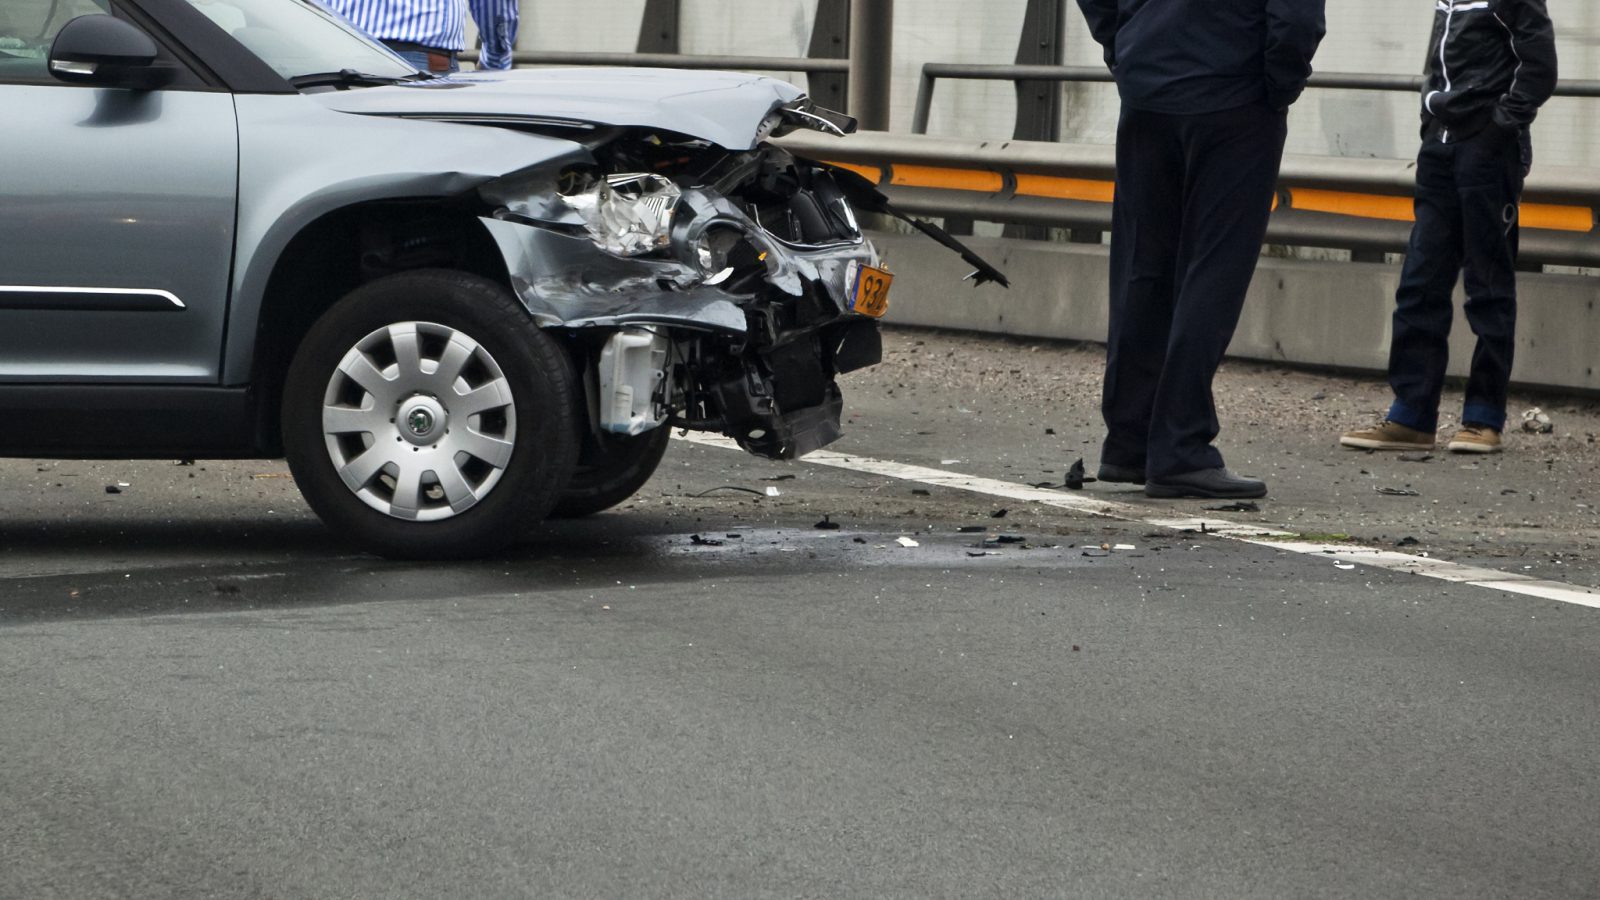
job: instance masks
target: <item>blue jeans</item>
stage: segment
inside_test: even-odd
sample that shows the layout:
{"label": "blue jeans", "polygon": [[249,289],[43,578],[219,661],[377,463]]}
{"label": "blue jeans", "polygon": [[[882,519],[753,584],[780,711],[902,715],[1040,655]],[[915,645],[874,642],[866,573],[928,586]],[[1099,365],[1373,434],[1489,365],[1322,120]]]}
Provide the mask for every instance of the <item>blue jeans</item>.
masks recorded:
{"label": "blue jeans", "polygon": [[1418,156],[1415,199],[1415,220],[1396,296],[1389,362],[1389,379],[1395,398],[1387,418],[1402,425],[1426,432],[1434,432],[1448,360],[1448,336],[1452,325],[1454,288],[1459,273],[1464,273],[1466,319],[1478,340],[1471,360],[1462,423],[1503,430],[1513,357],[1516,313],[1515,269],[1519,237],[1518,205],[1532,153],[1526,129],[1511,133],[1492,126],[1460,143],[1425,142]]}
{"label": "blue jeans", "polygon": [[422,72],[429,72],[433,74],[446,74],[459,72],[459,62],[455,56],[450,57],[449,69],[437,70],[430,68],[429,53],[419,51],[401,50],[391,48],[396,54]]}

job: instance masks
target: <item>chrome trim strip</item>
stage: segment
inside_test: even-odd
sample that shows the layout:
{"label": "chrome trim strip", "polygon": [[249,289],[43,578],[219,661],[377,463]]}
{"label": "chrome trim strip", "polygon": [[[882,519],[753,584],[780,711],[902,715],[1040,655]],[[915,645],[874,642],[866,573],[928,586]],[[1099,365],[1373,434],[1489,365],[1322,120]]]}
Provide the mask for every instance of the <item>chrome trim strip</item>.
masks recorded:
{"label": "chrome trim strip", "polygon": [[[34,309],[72,311],[107,311],[152,312],[182,310],[188,308],[177,296],[166,290],[88,287],[0,285],[0,310]],[[71,298],[82,298],[75,304]],[[62,296],[62,300],[54,300],[54,296]]]}

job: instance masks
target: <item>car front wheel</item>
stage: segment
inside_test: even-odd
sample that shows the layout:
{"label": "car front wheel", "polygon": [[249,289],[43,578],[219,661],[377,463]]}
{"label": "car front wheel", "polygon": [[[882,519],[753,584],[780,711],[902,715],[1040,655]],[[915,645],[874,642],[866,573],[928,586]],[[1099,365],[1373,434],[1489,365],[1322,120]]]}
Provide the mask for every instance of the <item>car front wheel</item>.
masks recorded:
{"label": "car front wheel", "polygon": [[635,436],[603,436],[594,449],[580,459],[577,469],[551,513],[552,517],[573,518],[587,516],[615,506],[636,494],[652,476],[662,460],[670,441],[670,428],[664,425]]}
{"label": "car front wheel", "polygon": [[381,555],[402,558],[464,558],[494,553],[551,510],[573,475],[578,452],[575,380],[565,349],[531,322],[524,308],[499,284],[467,273],[424,269],[378,279],[351,292],[314,324],[295,355],[285,387],[282,415],[288,464],[309,504],[329,526],[359,546]]}

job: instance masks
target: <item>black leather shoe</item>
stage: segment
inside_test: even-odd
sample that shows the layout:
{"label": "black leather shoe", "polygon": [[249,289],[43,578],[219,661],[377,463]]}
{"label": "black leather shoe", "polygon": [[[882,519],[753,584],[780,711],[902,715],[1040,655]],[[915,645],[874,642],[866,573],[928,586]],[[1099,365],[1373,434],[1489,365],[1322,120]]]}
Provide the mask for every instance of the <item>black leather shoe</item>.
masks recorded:
{"label": "black leather shoe", "polygon": [[1263,481],[1239,476],[1224,468],[1212,468],[1147,480],[1145,487],[1145,495],[1152,498],[1259,498],[1267,495],[1267,487]]}
{"label": "black leather shoe", "polygon": [[1099,467],[1096,478],[1101,482],[1143,485],[1146,481],[1143,467],[1124,466],[1102,462]]}

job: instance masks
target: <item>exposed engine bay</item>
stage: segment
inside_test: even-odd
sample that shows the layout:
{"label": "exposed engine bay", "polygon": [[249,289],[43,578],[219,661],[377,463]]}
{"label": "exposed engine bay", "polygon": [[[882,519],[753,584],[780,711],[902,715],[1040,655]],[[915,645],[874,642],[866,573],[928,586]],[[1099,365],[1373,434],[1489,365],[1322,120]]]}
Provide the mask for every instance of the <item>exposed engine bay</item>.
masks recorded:
{"label": "exposed engine bay", "polygon": [[[513,287],[540,326],[569,331],[583,359],[593,424],[599,433],[633,436],[662,426],[721,432],[750,452],[773,458],[795,458],[837,440],[843,400],[835,377],[881,361],[878,318],[884,311],[890,277],[856,220],[857,208],[894,214],[869,182],[852,173],[795,156],[762,140],[746,151],[656,129],[600,128],[580,138],[592,161],[514,173],[478,190],[495,212],[482,218],[506,260]],[[977,281],[1005,282],[1003,276],[932,226],[912,222],[978,263]],[[808,127],[832,127],[837,117],[806,105],[782,111],[809,115]],[[776,111],[763,126],[763,137],[791,126]]]}

